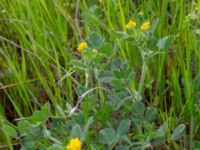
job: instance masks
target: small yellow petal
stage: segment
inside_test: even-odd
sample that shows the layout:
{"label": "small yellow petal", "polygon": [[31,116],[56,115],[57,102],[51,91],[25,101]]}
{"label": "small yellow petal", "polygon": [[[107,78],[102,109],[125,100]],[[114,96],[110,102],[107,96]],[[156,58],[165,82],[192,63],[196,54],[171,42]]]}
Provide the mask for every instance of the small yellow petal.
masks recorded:
{"label": "small yellow petal", "polygon": [[127,25],[124,27],[127,29],[135,28],[136,26],[136,22],[134,21],[129,21]]}
{"label": "small yellow petal", "polygon": [[86,42],[82,42],[78,45],[77,50],[77,51],[81,53],[82,52],[88,47],[87,43]]}
{"label": "small yellow petal", "polygon": [[150,27],[150,22],[144,22],[140,27],[141,30],[144,31],[149,29]]}
{"label": "small yellow petal", "polygon": [[81,150],[81,141],[77,138],[73,138],[69,141],[71,142],[66,146],[66,150]]}

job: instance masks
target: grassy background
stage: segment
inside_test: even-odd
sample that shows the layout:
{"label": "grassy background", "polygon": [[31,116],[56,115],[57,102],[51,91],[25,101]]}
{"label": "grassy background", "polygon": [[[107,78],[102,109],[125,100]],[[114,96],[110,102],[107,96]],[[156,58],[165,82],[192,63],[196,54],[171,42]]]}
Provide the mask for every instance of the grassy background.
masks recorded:
{"label": "grassy background", "polygon": [[[29,116],[31,114],[47,101],[51,101],[54,106],[59,106],[64,109],[66,101],[72,104],[76,101],[76,82],[83,83],[85,82],[84,76],[78,80],[70,75],[65,80],[61,80],[71,72],[69,63],[72,58],[76,58],[74,51],[81,40],[89,37],[91,33],[95,32],[106,38],[107,41],[113,42],[115,41],[108,31],[112,29],[125,30],[125,25],[129,20],[134,19],[138,22],[146,20],[152,21],[158,17],[159,23],[156,29],[155,36],[160,38],[166,35],[175,35],[176,37],[174,44],[167,53],[154,57],[148,65],[148,71],[145,80],[145,88],[142,94],[148,101],[150,105],[156,106],[160,113],[159,120],[160,124],[166,120],[172,128],[183,122],[187,127],[184,137],[185,141],[181,144],[192,145],[193,140],[200,140],[199,134],[200,130],[199,126],[200,122],[200,71],[199,32],[198,28],[200,25],[199,18],[200,1],[158,0],[126,0],[105,0],[93,1],[87,0],[83,1],[79,0],[54,0],[50,1],[38,0],[31,1],[25,0],[1,0],[0,5],[0,109],[1,120],[6,121],[7,118],[10,122],[16,118]],[[119,50],[117,55],[128,61],[138,74],[138,78],[131,84],[132,88],[137,89],[142,67],[140,56],[134,46],[121,43],[118,40]],[[1,143],[9,142],[9,137],[0,136]],[[80,31],[77,27],[76,17],[80,24]],[[56,115],[59,115],[59,108],[55,110]],[[63,84],[57,84],[59,80]]]}

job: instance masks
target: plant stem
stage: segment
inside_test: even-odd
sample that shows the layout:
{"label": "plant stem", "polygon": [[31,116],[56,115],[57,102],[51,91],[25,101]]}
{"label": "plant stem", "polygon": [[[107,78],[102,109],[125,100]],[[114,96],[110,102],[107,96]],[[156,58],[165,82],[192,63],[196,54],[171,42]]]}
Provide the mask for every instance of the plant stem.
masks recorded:
{"label": "plant stem", "polygon": [[142,52],[142,56],[143,62],[142,69],[141,80],[140,78],[139,88],[136,100],[138,101],[140,98],[140,96],[142,92],[144,84],[145,77],[147,69],[147,66],[145,58],[143,53]]}
{"label": "plant stem", "polygon": [[193,116],[191,112],[190,119],[190,149],[192,149],[193,141]]}

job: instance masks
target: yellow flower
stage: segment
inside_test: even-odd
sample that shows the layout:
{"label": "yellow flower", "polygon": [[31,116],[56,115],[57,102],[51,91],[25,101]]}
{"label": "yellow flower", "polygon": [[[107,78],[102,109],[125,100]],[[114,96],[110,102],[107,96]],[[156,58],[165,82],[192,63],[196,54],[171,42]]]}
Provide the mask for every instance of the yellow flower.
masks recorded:
{"label": "yellow flower", "polygon": [[88,46],[86,42],[82,42],[78,45],[77,50],[77,51],[81,53],[82,51],[83,53],[83,49],[84,51]]}
{"label": "yellow flower", "polygon": [[94,54],[98,54],[98,50],[96,49],[92,49],[92,53]]}
{"label": "yellow flower", "polygon": [[148,30],[150,27],[150,22],[144,22],[140,27],[140,29],[144,31],[144,30]]}
{"label": "yellow flower", "polygon": [[66,150],[81,150],[81,141],[77,138],[73,138],[69,141],[71,142],[66,146]]}
{"label": "yellow flower", "polygon": [[134,21],[129,21],[127,25],[124,27],[127,29],[135,28],[136,24],[136,22]]}

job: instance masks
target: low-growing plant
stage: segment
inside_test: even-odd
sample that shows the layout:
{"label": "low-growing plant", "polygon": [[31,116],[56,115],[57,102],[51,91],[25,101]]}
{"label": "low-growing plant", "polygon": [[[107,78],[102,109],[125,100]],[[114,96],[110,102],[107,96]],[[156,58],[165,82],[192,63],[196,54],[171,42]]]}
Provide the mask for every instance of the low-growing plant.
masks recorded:
{"label": "low-growing plant", "polygon": [[0,0],[0,118],[0,149],[48,149],[52,150],[57,149],[77,150],[84,149],[94,150],[161,149],[200,149],[199,134],[200,128],[200,100],[200,80],[199,76],[200,70],[199,52],[200,44],[199,35],[200,1],[150,0],[128,0],[124,1],[118,0],[72,0],[68,1],[60,0],[45,1],[41,0],[28,1]]}
{"label": "low-growing plant", "polygon": [[[162,124],[157,123],[160,117],[159,111],[153,106],[146,106],[147,101],[142,97],[144,86],[144,82],[150,59],[156,55],[164,53],[168,50],[170,45],[173,40],[173,36],[168,36],[158,40],[151,41],[153,37],[153,29],[150,29],[150,22],[146,22],[138,29],[133,21],[127,24],[127,32],[111,30],[110,34],[115,37],[117,42],[124,43],[134,44],[141,55],[142,71],[138,89],[134,88],[135,73],[134,69],[129,63],[120,58],[116,54],[119,44],[114,45],[101,36],[96,33],[91,34],[91,36],[83,42],[78,45],[77,51],[80,59],[74,59],[70,61],[71,69],[58,83],[61,87],[63,81],[71,75],[75,85],[76,92],[78,97],[75,106],[71,103],[66,103],[66,109],[62,109],[58,104],[57,106],[47,103],[40,110],[35,111],[33,115],[27,118],[20,118],[17,122],[17,126],[4,124],[2,129],[4,133],[20,141],[21,149],[31,150],[34,149],[47,149],[52,150],[65,149],[69,150],[88,149],[94,150],[115,149],[119,150],[156,148],[163,147],[167,147],[175,141],[180,139],[185,128],[184,124],[179,125],[172,133],[167,121]],[[83,73],[85,84],[77,82]],[[55,106],[58,111],[58,115],[54,115]],[[156,26],[156,22],[152,26]]]}

